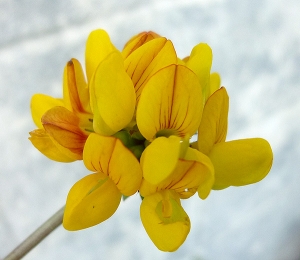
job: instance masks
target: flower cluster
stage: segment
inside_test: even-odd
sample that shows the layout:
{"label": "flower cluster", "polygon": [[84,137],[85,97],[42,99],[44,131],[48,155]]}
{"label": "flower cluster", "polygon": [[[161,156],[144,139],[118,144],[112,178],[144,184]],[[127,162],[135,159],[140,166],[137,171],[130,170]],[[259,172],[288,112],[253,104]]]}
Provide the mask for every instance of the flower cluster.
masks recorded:
{"label": "flower cluster", "polygon": [[[178,58],[171,41],[153,32],[143,32],[129,40],[122,51],[117,50],[104,30],[95,30],[88,37],[85,55],[85,75],[78,60],[72,59],[66,65],[63,78],[63,98],[54,98],[39,93],[32,97],[31,104],[32,117],[38,128],[30,133],[30,141],[42,153],[50,159],[61,162],[83,161],[87,169],[93,172],[75,183],[68,194],[63,222],[64,227],[68,230],[77,230],[87,228],[98,224],[112,216],[119,206],[122,196],[130,196],[139,191],[141,197],[140,216],[145,229],[154,244],[162,251],[174,251],[180,247],[185,240],[190,230],[190,219],[181,204],[181,199],[187,199],[197,193],[201,199],[205,199],[212,189],[222,189],[232,186],[240,186],[257,182],[264,178],[271,168],[273,155],[269,143],[260,138],[226,141],[229,99],[225,88],[220,86],[220,79],[217,73],[211,73],[212,52],[208,44],[200,43],[194,47],[189,57],[182,59]],[[190,142],[191,137],[197,133],[197,142]]]}

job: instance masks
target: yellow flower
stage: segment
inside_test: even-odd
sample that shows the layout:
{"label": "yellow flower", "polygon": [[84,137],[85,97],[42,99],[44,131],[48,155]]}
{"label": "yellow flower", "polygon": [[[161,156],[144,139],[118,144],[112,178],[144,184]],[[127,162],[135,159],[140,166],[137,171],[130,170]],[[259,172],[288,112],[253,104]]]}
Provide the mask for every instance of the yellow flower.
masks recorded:
{"label": "yellow flower", "polygon": [[[135,105],[135,94],[133,86],[125,71],[121,54],[116,54],[116,49],[110,41],[109,37],[105,31],[101,30],[96,30],[91,33],[87,41],[86,52],[86,63],[87,83],[80,63],[75,59],[70,60],[65,67],[63,81],[63,99],[55,98],[41,94],[37,94],[32,97],[31,104],[31,109],[33,120],[39,128],[29,133],[31,134],[30,140],[36,148],[50,159],[62,162],[70,162],[76,160],[82,159],[82,152],[85,141],[90,132],[96,132],[110,135],[121,129],[129,123],[132,118]],[[107,134],[106,128],[112,127],[114,129]]]}
{"label": "yellow flower", "polygon": [[[136,115],[137,125],[140,132],[145,138],[151,142],[156,138],[162,136],[168,137],[174,135],[184,138],[188,138],[196,132],[200,123],[204,104],[203,89],[208,88],[206,85],[210,85],[208,78],[210,78],[210,70],[212,59],[211,51],[208,45],[204,44],[200,44],[195,47],[192,52],[190,57],[183,62],[178,59],[174,50],[170,48],[165,57],[173,57],[169,60],[174,64],[166,65],[161,62],[160,69],[151,74],[148,79],[143,81],[144,83],[140,96],[137,89],[138,102]],[[143,175],[145,179],[154,184],[158,183],[167,177],[173,171],[162,171],[163,165],[168,159],[163,162],[159,163],[165,156],[179,159],[178,152],[170,147],[166,147],[164,151],[166,155],[162,157],[157,153],[153,153],[152,157],[145,156],[146,165],[154,165],[150,170],[143,169]],[[162,38],[152,40],[139,48],[135,53],[150,43],[154,44]],[[147,154],[148,146],[143,153]],[[155,174],[151,172],[159,172],[162,174]],[[163,151],[163,146],[159,150]],[[157,170],[152,169],[156,166]],[[158,178],[153,176],[159,176]]]}
{"label": "yellow flower", "polygon": [[[51,159],[66,162],[82,159],[87,169],[93,172],[75,183],[68,194],[63,222],[63,226],[68,230],[79,230],[99,224],[112,216],[119,206],[122,195],[131,196],[138,191],[143,199],[140,208],[141,221],[152,242],[162,251],[175,251],[183,244],[190,230],[191,224],[188,216],[181,204],[181,199],[188,199],[197,192],[200,199],[206,199],[212,188],[217,189],[254,183],[264,178],[271,168],[273,156],[271,148],[266,140],[259,138],[245,139],[226,142],[229,100],[225,88],[220,88],[220,76],[216,73],[211,73],[212,59],[212,51],[206,43],[200,43],[194,47],[189,57],[182,60],[178,58],[171,41],[151,31],[138,34],[129,40],[122,51],[117,50],[104,30],[95,30],[88,36],[85,55],[86,79],[80,64],[76,59],[72,59],[65,67],[62,99],[57,99],[41,94],[34,95],[31,102],[32,117],[38,128],[30,133],[30,139],[34,146]],[[198,141],[191,144],[190,138],[198,131]]]}
{"label": "yellow flower", "polygon": [[[187,140],[181,142],[181,138],[176,136],[170,136],[169,138],[163,137],[156,138],[146,149],[142,155],[141,162],[144,177],[140,189],[140,194],[144,197],[140,209],[141,219],[146,231],[153,242],[160,250],[167,251],[174,251],[178,249],[185,240],[190,230],[190,220],[181,205],[180,199],[186,199],[192,196],[197,190],[200,197],[204,199],[208,196],[214,181],[213,166],[208,157],[194,149],[188,147],[184,147]],[[145,174],[152,174],[151,179],[155,178],[160,180],[157,185],[150,182],[145,178]],[[161,176],[165,176],[165,172],[170,172],[167,178],[161,180]],[[170,153],[168,149],[175,152]],[[153,158],[152,162],[149,158]]]}
{"label": "yellow flower", "polygon": [[[177,163],[178,159],[184,157],[187,149],[181,149],[182,145],[187,147],[188,140],[196,131],[199,126],[202,114],[203,105],[202,104],[202,93],[198,78],[191,70],[184,66],[174,64],[166,67],[160,70],[151,77],[146,84],[140,98],[137,108],[137,124],[141,133],[147,140],[152,141],[145,150],[142,157],[143,176],[146,180],[155,185],[166,179],[171,174]],[[163,136],[168,137],[178,137],[185,138],[185,141],[178,141],[176,138],[162,139]]]}
{"label": "yellow flower", "polygon": [[122,194],[128,196],[132,196],[139,189],[142,178],[142,172],[138,161],[135,157],[122,143],[118,138],[112,137],[107,137],[92,133],[89,136],[86,142],[83,155],[83,160],[87,168],[95,173],[88,175],[77,182],[71,189],[68,195],[66,205],[63,222],[63,226],[68,230],[77,230],[87,228],[98,224],[104,221],[114,214],[120,202]]}
{"label": "yellow flower", "polygon": [[214,166],[215,172],[215,182],[213,188],[216,189],[223,189],[232,186],[238,186],[250,184],[257,182],[264,178],[268,173],[272,165],[273,157],[272,151],[268,142],[261,138],[256,138],[237,140],[226,142],[228,115],[229,99],[225,88],[222,87],[209,97],[205,105],[201,123],[199,127],[197,147],[199,151],[209,156]]}
{"label": "yellow flower", "polygon": [[[142,136],[148,140],[148,145],[143,152],[140,160],[143,172],[143,178],[140,193],[144,198],[140,209],[141,219],[146,231],[153,242],[161,251],[176,251],[185,240],[190,230],[190,220],[181,205],[180,199],[187,199],[197,191],[199,196],[203,199],[207,197],[214,182],[214,171],[212,163],[208,157],[195,149],[189,148],[189,139],[197,130],[201,121],[204,101],[201,81],[206,73],[198,75],[186,65],[177,58],[173,48],[167,48],[166,57],[171,57],[172,64],[164,64],[162,60],[156,65],[159,69],[149,75],[143,82],[142,87],[136,87],[137,95],[137,103],[136,119],[138,128]],[[156,44],[162,38],[157,38],[145,44],[133,53],[137,53],[151,43]],[[206,74],[210,77],[210,67]],[[202,58],[197,57],[200,63]]]}
{"label": "yellow flower", "polygon": [[[99,64],[112,52],[116,50],[112,44],[106,32],[102,30],[96,30],[90,34],[87,41],[86,50],[86,65],[87,83],[80,64],[76,59],[72,59],[65,68],[63,84],[64,89],[63,93],[64,95],[63,99],[55,99],[51,97],[40,94],[33,96],[31,104],[33,119],[39,128],[38,130],[31,132],[31,140],[34,146],[51,159],[66,162],[82,159],[82,155],[84,144],[90,132],[94,132],[94,125],[98,123],[99,110],[95,110],[96,114],[94,121],[93,109],[92,104],[95,104],[90,99],[91,94],[90,87],[92,79]],[[112,91],[104,98],[107,102],[111,101]],[[118,121],[119,117],[111,120]],[[111,108],[111,106],[104,110],[106,111]],[[113,109],[112,113],[116,112]]]}
{"label": "yellow flower", "polygon": [[49,96],[41,94],[37,94],[32,97],[31,104],[31,109],[33,120],[39,129],[30,132],[31,137],[29,139],[38,150],[51,159],[62,162],[70,162],[75,160],[82,159],[82,152],[84,144],[91,127],[90,121],[92,117],[89,102],[89,94],[80,63],[75,58],[67,63],[64,71],[63,94],[63,99],[53,98]]}
{"label": "yellow flower", "polygon": [[135,125],[135,116],[136,104],[139,100],[140,95],[147,80],[160,69],[176,62],[177,57],[173,46],[170,41],[151,32],[147,33],[142,33],[131,39],[125,46],[122,53],[117,50],[110,41],[106,32],[102,30],[97,30],[92,32],[87,41],[86,57],[87,71],[93,71],[87,75],[90,79],[91,105],[94,115],[93,122],[94,132],[104,135],[113,135],[119,131],[127,127],[131,127]]}

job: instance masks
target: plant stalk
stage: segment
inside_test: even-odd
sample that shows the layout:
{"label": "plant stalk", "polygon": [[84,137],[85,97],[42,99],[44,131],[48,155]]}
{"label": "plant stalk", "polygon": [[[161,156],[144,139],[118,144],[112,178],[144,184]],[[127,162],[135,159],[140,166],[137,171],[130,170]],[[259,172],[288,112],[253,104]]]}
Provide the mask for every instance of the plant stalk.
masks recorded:
{"label": "plant stalk", "polygon": [[37,245],[47,236],[59,226],[62,224],[63,217],[64,211],[65,206],[64,206],[59,210],[45,222],[35,231],[29,236],[19,245],[10,253],[2,260],[17,260],[22,258],[23,257],[31,250]]}

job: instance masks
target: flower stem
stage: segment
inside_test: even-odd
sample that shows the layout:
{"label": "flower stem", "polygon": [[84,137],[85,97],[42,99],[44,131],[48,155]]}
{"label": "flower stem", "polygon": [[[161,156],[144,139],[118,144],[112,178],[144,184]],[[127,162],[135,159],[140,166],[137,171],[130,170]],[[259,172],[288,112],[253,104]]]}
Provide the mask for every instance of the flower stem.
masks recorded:
{"label": "flower stem", "polygon": [[62,222],[64,211],[65,206],[64,206],[59,210],[45,222],[35,231],[29,236],[19,245],[9,254],[2,260],[15,260],[20,259],[24,256],[32,249],[37,245],[48,235],[55,229],[62,224]]}

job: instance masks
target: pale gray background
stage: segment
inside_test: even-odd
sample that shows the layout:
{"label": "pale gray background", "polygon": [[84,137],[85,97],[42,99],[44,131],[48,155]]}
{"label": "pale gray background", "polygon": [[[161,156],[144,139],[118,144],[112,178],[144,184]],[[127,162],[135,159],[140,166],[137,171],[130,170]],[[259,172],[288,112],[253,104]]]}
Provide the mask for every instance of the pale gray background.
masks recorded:
{"label": "pale gray background", "polygon": [[123,203],[112,218],[98,226],[79,232],[69,232],[60,227],[28,255],[24,259],[158,259],[198,259],[213,260],[218,259],[293,260],[300,259],[300,125],[299,121],[300,107],[300,1],[296,0],[169,0],[91,1],[1,0],[0,5],[0,117],[1,121],[0,138],[1,155],[0,160],[0,258],[4,256],[64,204],[67,193],[74,182],[89,172],[80,163],[62,164],[51,161],[41,155],[27,139],[29,131],[34,129],[29,108],[30,97],[38,92],[61,97],[62,74],[65,63],[74,56],[84,63],[85,41],[90,31],[97,28],[106,28],[117,48],[122,48],[128,38],[142,30],[153,30],[171,39],[180,57],[188,55],[192,47],[200,42],[206,42],[212,47],[214,55],[213,70],[219,72],[230,96],[229,139],[260,136],[268,139],[273,148],[275,158],[273,168],[269,175],[259,184],[212,193],[207,200],[202,201],[195,196],[183,204],[192,221],[192,229],[184,245],[174,254],[160,252],[152,243],[145,232],[139,218],[139,199],[137,195]]}

